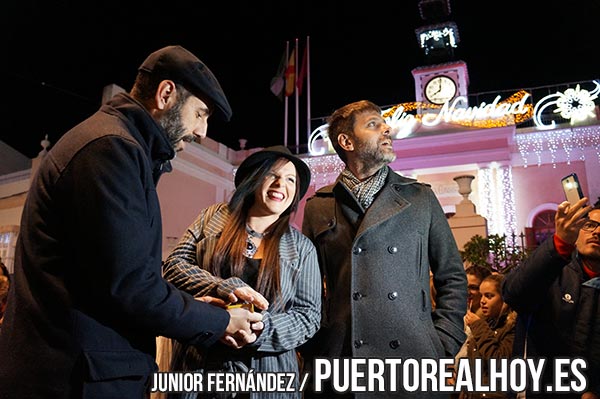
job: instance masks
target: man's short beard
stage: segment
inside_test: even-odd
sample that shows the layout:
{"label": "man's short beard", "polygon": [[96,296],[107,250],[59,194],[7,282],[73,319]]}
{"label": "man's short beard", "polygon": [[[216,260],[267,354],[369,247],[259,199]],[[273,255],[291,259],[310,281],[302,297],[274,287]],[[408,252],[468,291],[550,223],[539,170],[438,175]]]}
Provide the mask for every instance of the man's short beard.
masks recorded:
{"label": "man's short beard", "polygon": [[177,143],[179,143],[185,135],[185,129],[181,121],[181,111],[185,102],[179,96],[174,106],[165,112],[158,122],[159,124],[165,131],[167,138],[175,150]]}
{"label": "man's short beard", "polygon": [[366,166],[370,169],[373,168],[380,168],[396,160],[396,154],[392,152],[393,153],[383,153],[379,147],[371,147],[371,145],[366,143],[357,143],[357,153],[362,155],[358,156],[364,164]]}

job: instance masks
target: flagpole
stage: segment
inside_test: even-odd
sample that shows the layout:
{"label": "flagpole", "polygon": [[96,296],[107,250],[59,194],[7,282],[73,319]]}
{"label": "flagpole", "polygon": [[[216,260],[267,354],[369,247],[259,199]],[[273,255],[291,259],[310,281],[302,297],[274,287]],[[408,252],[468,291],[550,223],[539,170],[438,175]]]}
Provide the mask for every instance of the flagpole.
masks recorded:
{"label": "flagpole", "polygon": [[[284,141],[284,146],[287,147],[288,143],[288,97],[285,93],[285,87],[286,83],[284,80],[284,94],[283,92],[284,98],[284,138],[283,143]],[[285,70],[287,70],[287,68],[289,61],[289,41],[286,41],[285,60]]]}
{"label": "flagpole", "polygon": [[307,146],[310,141],[311,129],[311,97],[310,86],[311,88],[310,81],[310,56],[309,35],[306,38],[306,84],[307,112]]}
{"label": "flagpole", "polygon": [[[295,134],[296,154],[300,153],[299,152],[299,97],[298,90],[296,86],[296,81],[294,85],[295,89]],[[298,75],[298,37],[295,40],[295,79],[297,79]]]}

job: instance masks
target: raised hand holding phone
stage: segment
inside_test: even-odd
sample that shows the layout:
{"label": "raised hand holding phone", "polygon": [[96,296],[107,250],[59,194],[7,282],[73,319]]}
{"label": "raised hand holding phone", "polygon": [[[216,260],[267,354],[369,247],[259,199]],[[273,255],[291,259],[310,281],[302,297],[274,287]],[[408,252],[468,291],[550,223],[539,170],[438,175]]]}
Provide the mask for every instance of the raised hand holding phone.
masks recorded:
{"label": "raised hand holding phone", "polygon": [[[561,183],[567,200],[569,203],[570,208],[573,208],[577,202],[584,198],[586,198],[584,205],[587,204],[587,199],[584,195],[581,187],[580,182],[576,173],[571,173],[561,179]],[[588,215],[588,211],[587,211],[577,218],[585,219]]]}
{"label": "raised hand holding phone", "polygon": [[559,204],[555,218],[555,231],[558,237],[567,243],[574,244],[579,234],[579,230],[583,224],[591,207],[587,203],[588,199],[584,196],[576,173],[572,173],[562,178],[561,182],[567,201],[563,202]]}
{"label": "raised hand holding phone", "polygon": [[577,174],[573,173],[566,176],[561,179],[561,183],[567,200],[572,206],[577,202],[584,197]]}

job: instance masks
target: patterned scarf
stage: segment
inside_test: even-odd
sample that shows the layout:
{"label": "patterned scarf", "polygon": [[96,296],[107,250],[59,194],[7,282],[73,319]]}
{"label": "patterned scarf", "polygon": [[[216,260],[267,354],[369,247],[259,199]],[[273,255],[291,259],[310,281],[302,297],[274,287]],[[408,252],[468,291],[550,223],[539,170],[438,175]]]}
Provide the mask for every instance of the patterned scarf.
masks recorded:
{"label": "patterned scarf", "polygon": [[365,210],[369,208],[373,201],[376,194],[378,193],[385,183],[386,178],[388,174],[389,167],[385,166],[376,173],[365,180],[361,182],[358,178],[354,176],[352,172],[347,167],[342,171],[341,178],[342,183],[347,186],[349,190],[353,193]]}

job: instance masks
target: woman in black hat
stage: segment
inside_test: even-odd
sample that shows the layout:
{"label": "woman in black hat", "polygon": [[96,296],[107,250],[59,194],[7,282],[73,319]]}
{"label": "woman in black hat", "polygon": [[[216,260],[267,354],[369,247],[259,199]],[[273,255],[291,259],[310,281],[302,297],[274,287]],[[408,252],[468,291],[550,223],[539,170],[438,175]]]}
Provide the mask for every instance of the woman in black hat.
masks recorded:
{"label": "woman in black hat", "polygon": [[[290,217],[308,188],[311,176],[308,166],[283,146],[274,146],[254,153],[243,161],[235,175],[236,189],[229,203],[219,203],[202,210],[163,265],[165,279],[199,299],[223,306],[251,302],[263,315],[263,321],[256,327],[258,338],[253,344],[237,349],[222,343],[202,351],[175,342],[170,367],[171,371],[210,370],[270,372],[299,373],[295,349],[315,334],[319,326],[321,307],[321,280],[315,247],[307,237],[290,225]],[[281,393],[279,397],[270,392],[269,397],[300,398],[300,393]],[[260,398],[267,393],[252,393],[249,397]]]}

